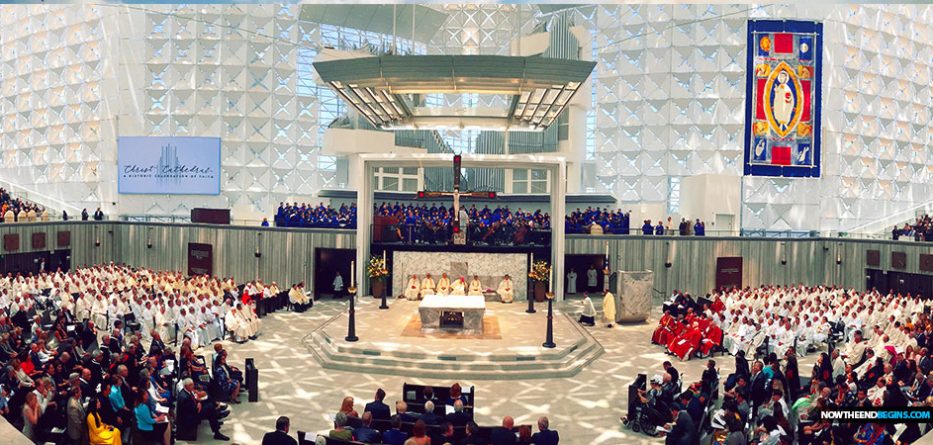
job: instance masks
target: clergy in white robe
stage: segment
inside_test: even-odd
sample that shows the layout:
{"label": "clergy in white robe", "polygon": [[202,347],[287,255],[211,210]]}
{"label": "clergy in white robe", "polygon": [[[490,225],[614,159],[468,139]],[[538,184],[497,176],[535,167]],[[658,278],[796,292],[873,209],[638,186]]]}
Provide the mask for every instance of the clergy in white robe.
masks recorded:
{"label": "clergy in white robe", "polygon": [[450,295],[460,296],[464,296],[466,293],[466,284],[464,279],[465,278],[461,277],[454,281],[451,287]]}
{"label": "clergy in white robe", "polygon": [[590,291],[595,291],[598,283],[597,276],[597,271],[593,265],[587,271],[587,286]]}
{"label": "clergy in white robe", "polygon": [[470,283],[468,291],[468,295],[473,296],[483,296],[483,287],[477,275],[474,275]]}
{"label": "clergy in white robe", "polygon": [[567,274],[566,291],[567,294],[577,294],[577,289],[576,285],[577,275],[574,269],[571,269],[569,273]]}
{"label": "clergy in white robe", "polygon": [[403,295],[407,300],[418,300],[420,296],[421,287],[421,283],[417,276],[413,274],[409,280]]}
{"label": "clergy in white robe", "polygon": [[337,273],[333,281],[333,289],[336,294],[338,294],[342,293],[344,286],[344,282],[341,274]]}
{"label": "clergy in white robe", "polygon": [[432,278],[430,273],[426,274],[426,278],[422,280],[421,287],[421,292],[420,296],[422,299],[427,296],[435,294],[435,283]]}
{"label": "clergy in white robe", "polygon": [[594,326],[595,324],[596,311],[591,299],[588,295],[585,295],[582,304],[583,308],[579,320],[580,323],[590,326]]}
{"label": "clergy in white robe", "polygon": [[604,321],[608,323],[608,327],[612,327],[615,321],[616,317],[616,312],[615,297],[612,293],[605,289],[603,300],[603,311]]}
{"label": "clergy in white robe", "polygon": [[443,273],[441,278],[438,281],[436,289],[436,293],[440,295],[446,295],[450,294],[450,281],[446,273]]}
{"label": "clergy in white robe", "polygon": [[238,315],[238,311],[235,307],[230,310],[225,318],[225,325],[227,330],[233,333],[235,341],[241,342],[246,340],[249,336],[248,324]]}
{"label": "clergy in white robe", "polygon": [[503,303],[512,303],[514,299],[514,290],[513,286],[512,281],[509,275],[505,275],[498,285],[496,293],[498,294],[500,298]]}

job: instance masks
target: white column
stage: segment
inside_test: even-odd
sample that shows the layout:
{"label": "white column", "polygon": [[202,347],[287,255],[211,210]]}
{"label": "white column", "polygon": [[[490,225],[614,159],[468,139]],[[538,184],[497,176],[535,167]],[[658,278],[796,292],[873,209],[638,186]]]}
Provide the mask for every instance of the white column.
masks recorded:
{"label": "white column", "polygon": [[356,164],[357,175],[361,175],[357,192],[357,219],[356,242],[356,281],[358,285],[358,295],[369,295],[369,284],[365,278],[366,270],[368,263],[372,232],[371,227],[373,222],[372,213],[372,202],[373,198],[372,187],[373,174],[370,163],[362,156],[358,156]]}
{"label": "white column", "polygon": [[567,184],[566,177],[566,163],[562,157],[555,166],[550,166],[551,176],[551,217],[552,239],[552,268],[554,276],[553,289],[556,298],[560,301],[564,298],[564,270],[565,234],[564,218],[566,205]]}

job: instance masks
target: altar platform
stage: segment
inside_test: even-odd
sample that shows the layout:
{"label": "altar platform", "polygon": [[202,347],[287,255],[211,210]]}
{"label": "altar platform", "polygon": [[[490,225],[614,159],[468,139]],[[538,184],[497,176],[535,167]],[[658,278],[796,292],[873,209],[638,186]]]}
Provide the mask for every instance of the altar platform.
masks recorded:
{"label": "altar platform", "polygon": [[420,331],[419,301],[393,300],[388,310],[378,310],[379,301],[364,296],[356,306],[356,333],[360,341],[346,342],[348,317],[346,312],[334,316],[303,339],[303,343],[314,358],[325,368],[357,372],[441,379],[530,379],[574,376],[603,353],[603,346],[570,316],[554,311],[554,337],[557,347],[550,350],[541,346],[546,337],[547,306],[539,303],[535,314],[525,314],[526,304],[489,303],[486,307],[484,335],[445,332],[433,333]]}

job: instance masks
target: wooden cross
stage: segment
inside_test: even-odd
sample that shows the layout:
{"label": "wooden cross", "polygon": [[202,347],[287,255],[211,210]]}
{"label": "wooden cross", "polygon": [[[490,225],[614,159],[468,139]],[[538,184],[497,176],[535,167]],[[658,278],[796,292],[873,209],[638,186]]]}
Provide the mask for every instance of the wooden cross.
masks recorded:
{"label": "wooden cross", "polygon": [[498,193],[494,192],[477,192],[469,191],[463,192],[460,190],[461,170],[461,154],[454,155],[453,164],[454,191],[450,192],[434,191],[419,191],[417,197],[420,199],[453,196],[454,208],[453,233],[460,234],[460,198],[465,197],[495,199]]}

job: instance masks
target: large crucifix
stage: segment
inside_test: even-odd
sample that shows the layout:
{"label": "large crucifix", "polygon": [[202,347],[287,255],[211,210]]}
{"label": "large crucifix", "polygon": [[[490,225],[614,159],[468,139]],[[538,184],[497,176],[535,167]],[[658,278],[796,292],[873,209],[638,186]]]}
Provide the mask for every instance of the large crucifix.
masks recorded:
{"label": "large crucifix", "polygon": [[419,191],[417,195],[419,199],[452,196],[454,204],[454,218],[453,222],[454,244],[465,245],[466,239],[461,223],[466,223],[461,221],[460,198],[466,197],[496,199],[497,192],[481,192],[469,191],[463,192],[460,190],[461,174],[461,155],[456,154],[453,160],[453,192],[433,191]]}

